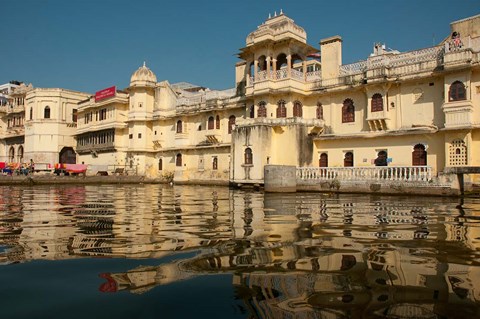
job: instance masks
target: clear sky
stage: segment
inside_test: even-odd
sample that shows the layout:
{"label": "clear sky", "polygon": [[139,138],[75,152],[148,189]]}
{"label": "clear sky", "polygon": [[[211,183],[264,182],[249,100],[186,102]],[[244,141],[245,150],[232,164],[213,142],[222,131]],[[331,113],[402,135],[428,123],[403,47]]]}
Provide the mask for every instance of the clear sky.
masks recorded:
{"label": "clear sky", "polygon": [[415,50],[437,44],[449,35],[450,22],[480,14],[480,0],[377,0],[337,0],[333,1],[315,0],[245,0],[241,1],[221,0],[167,0],[1,0],[0,5],[3,44],[0,50],[0,84],[15,80],[31,83],[35,87],[59,87],[91,93],[113,85],[121,89],[128,86],[131,74],[146,61],[148,67],[156,74],[159,81],[166,80],[173,83],[186,81],[215,89],[224,89],[234,87],[235,76],[234,69],[235,63],[239,61],[236,55],[245,44],[246,36],[267,19],[269,14],[279,13],[280,9],[306,31],[309,44],[318,48],[320,39],[339,34],[343,39],[343,64],[365,59],[371,54],[374,41],[385,43],[387,47],[401,51]]}

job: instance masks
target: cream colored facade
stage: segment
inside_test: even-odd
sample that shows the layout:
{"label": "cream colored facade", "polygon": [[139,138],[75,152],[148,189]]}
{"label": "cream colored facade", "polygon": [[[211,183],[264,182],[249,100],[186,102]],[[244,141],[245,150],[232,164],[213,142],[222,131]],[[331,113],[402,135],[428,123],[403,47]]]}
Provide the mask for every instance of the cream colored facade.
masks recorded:
{"label": "cream colored facade", "polygon": [[[219,91],[184,83],[171,84],[167,81],[157,81],[157,77],[145,64],[133,73],[128,87],[102,99],[61,89],[33,89],[25,95],[24,157],[33,157],[36,162],[56,163],[63,148],[76,151],[76,162],[88,164],[90,175],[100,170],[110,171],[122,166],[128,173],[157,178],[170,174],[179,182],[215,182],[241,184],[263,184],[264,168],[267,164],[328,169],[347,167],[356,169],[373,168],[377,165],[408,169],[420,167],[434,177],[451,166],[479,166],[480,128],[480,15],[451,23],[451,33],[438,46],[407,52],[386,49],[384,44],[376,44],[367,59],[351,64],[342,64],[342,40],[339,35],[321,39],[319,48],[308,45],[306,31],[283,13],[268,19],[246,37],[246,45],[238,55],[241,61],[235,65],[235,88]],[[6,139],[12,134],[11,129],[3,140],[2,156],[8,156]],[[78,128],[70,119],[76,106],[78,110]],[[52,118],[46,121],[42,115],[48,105],[51,109]],[[17,153],[21,143],[19,139],[15,145]]]}

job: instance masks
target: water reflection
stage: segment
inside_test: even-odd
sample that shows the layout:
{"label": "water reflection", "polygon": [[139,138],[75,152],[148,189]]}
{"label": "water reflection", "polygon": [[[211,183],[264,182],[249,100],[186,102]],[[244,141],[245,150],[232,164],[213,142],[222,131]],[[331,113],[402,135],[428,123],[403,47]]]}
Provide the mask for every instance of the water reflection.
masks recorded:
{"label": "water reflection", "polygon": [[236,298],[242,301],[239,311],[252,318],[330,318],[367,317],[412,318],[471,317],[480,316],[480,244],[480,200],[468,199],[463,203],[447,198],[414,198],[312,194],[267,194],[208,187],[144,185],[134,186],[3,187],[0,202],[0,263],[5,265],[36,260],[63,260],[92,257],[133,258],[159,258],[183,251],[195,254],[148,266],[141,265],[122,272],[105,271],[94,274],[102,279],[98,289],[104,293],[127,291],[140,295],[157,287],[197,277],[223,273],[233,274],[233,286]]}

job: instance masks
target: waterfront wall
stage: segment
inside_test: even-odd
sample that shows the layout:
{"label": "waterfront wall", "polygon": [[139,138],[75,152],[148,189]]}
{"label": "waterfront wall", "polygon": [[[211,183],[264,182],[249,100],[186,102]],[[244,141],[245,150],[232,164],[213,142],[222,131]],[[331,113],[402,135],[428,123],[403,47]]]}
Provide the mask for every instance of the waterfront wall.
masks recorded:
{"label": "waterfront wall", "polygon": [[[364,169],[360,168],[297,168],[293,166],[267,165],[265,169],[265,192],[272,192],[316,191],[321,192],[354,193],[403,194],[450,196],[459,196],[462,191],[457,174],[443,174],[438,177],[431,177],[429,167],[417,167],[409,168],[405,167],[371,168]],[[294,177],[291,175],[295,172]]]}

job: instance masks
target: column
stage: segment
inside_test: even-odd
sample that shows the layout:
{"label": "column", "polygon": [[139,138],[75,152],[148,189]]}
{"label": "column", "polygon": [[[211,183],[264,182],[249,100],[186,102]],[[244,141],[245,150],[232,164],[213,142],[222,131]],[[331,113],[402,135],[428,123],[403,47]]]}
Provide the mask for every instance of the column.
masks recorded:
{"label": "column", "polygon": [[290,78],[291,76],[291,67],[292,69],[291,60],[291,54],[290,54],[288,55],[287,56],[287,77]]}

